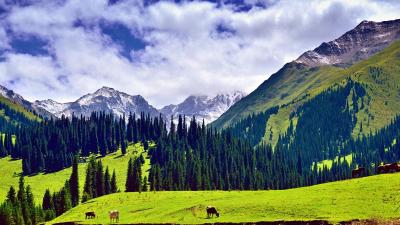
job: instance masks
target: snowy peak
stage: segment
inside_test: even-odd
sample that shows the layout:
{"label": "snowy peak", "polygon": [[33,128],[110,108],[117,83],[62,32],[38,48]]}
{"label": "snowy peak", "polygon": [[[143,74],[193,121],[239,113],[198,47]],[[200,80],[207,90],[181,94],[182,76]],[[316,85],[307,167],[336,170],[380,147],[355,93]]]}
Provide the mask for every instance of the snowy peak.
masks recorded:
{"label": "snowy peak", "polygon": [[140,114],[141,112],[148,113],[152,116],[158,116],[158,111],[153,107],[140,95],[132,96],[109,87],[103,87],[92,93],[90,93],[85,95],[73,102],[69,103],[59,103],[52,100],[36,101],[35,103],[37,107],[43,108],[53,113],[55,116],[60,117],[64,115],[69,117],[73,114],[79,116],[81,115],[86,116],[90,116],[91,113],[95,111],[103,111],[108,113],[112,113],[118,116],[128,115],[130,113]]}
{"label": "snowy peak", "polygon": [[303,53],[295,62],[303,64],[307,66],[313,67],[325,65],[333,65],[346,66],[367,58],[382,50],[395,41],[400,39],[400,19],[380,22],[367,21],[363,21],[357,26],[343,35],[339,38],[333,41],[323,43],[314,50]]}
{"label": "snowy peak", "polygon": [[219,94],[213,97],[202,95],[192,95],[187,98],[181,103],[177,105],[169,105],[164,107],[159,111],[163,114],[168,118],[172,116],[176,119],[179,114],[186,116],[188,122],[194,115],[199,122],[204,119],[205,123],[209,123],[215,120],[233,105],[246,95],[245,93],[238,91],[234,92],[230,93]]}
{"label": "snowy peak", "polygon": [[39,108],[46,109],[46,110],[54,115],[58,115],[70,105],[70,103],[60,103],[50,99],[45,100],[40,101],[36,100],[33,104],[36,108]]}

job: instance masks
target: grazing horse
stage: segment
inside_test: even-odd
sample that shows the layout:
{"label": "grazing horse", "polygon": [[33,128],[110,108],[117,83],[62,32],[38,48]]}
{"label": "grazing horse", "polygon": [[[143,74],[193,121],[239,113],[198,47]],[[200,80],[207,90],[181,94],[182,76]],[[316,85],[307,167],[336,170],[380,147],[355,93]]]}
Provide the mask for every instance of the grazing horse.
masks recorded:
{"label": "grazing horse", "polygon": [[386,165],[382,165],[378,166],[377,171],[378,174],[388,173],[389,172],[390,164],[384,164]]}
{"label": "grazing horse", "polygon": [[96,218],[96,215],[94,211],[89,211],[91,212],[86,212],[85,215],[85,219],[91,219]]}
{"label": "grazing horse", "polygon": [[362,177],[360,176],[365,175],[366,169],[364,167],[360,167],[358,168],[353,170],[352,173],[352,178]]}
{"label": "grazing horse", "polygon": [[397,163],[393,163],[389,165],[389,172],[393,172],[391,173],[395,172],[399,172],[400,170],[399,164]]}
{"label": "grazing horse", "polygon": [[112,210],[109,212],[110,222],[110,223],[114,222],[118,223],[119,221],[119,211],[117,210]]}
{"label": "grazing horse", "polygon": [[398,163],[393,163],[391,164],[387,164],[378,166],[377,168],[377,172],[378,174],[389,173],[398,172],[400,171],[400,167]]}
{"label": "grazing horse", "polygon": [[219,217],[219,213],[217,211],[215,207],[211,206],[207,206],[207,207],[206,209],[208,218],[209,218],[212,216],[213,218],[214,214],[218,217]]}

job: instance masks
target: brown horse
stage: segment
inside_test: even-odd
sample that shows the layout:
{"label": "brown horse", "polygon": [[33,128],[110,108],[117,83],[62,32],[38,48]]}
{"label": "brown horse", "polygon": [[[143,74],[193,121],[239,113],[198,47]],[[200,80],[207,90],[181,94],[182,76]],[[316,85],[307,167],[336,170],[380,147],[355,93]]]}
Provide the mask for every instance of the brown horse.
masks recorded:
{"label": "brown horse", "polygon": [[378,174],[388,173],[390,170],[390,168],[391,164],[384,164],[386,165],[382,165],[378,166],[377,171]]}
{"label": "brown horse", "polygon": [[364,167],[360,167],[358,168],[353,170],[352,173],[352,178],[357,178],[362,176],[365,175],[366,169]]}
{"label": "brown horse", "polygon": [[399,172],[400,170],[400,165],[397,163],[393,163],[391,164],[387,164],[378,166],[377,168],[377,172],[378,174],[389,173]]}
{"label": "brown horse", "polygon": [[109,212],[110,222],[110,223],[114,222],[118,223],[119,221],[119,211],[117,210],[112,210]]}
{"label": "brown horse", "polygon": [[400,167],[398,163],[397,162],[395,163],[390,164],[389,168],[389,172],[395,173],[393,172],[399,172],[400,171]]}

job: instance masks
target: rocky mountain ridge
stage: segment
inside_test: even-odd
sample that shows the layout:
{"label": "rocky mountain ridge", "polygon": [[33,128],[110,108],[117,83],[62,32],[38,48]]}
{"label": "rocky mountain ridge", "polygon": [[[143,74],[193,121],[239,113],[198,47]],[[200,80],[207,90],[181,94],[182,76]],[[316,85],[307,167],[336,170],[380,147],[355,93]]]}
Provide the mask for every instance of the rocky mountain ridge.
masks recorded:
{"label": "rocky mountain ridge", "polygon": [[395,41],[400,39],[400,19],[380,22],[367,21],[363,21],[357,26],[340,37],[330,42],[324,42],[319,46],[313,50],[303,53],[295,62],[311,67],[315,67],[325,65],[331,65],[348,66],[371,56],[382,50]]}

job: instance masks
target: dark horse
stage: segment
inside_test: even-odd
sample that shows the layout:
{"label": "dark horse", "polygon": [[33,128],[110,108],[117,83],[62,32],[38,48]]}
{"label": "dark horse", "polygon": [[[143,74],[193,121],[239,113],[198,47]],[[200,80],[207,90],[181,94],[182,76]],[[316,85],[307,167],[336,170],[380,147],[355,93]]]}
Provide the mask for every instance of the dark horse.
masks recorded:
{"label": "dark horse", "polygon": [[390,164],[384,164],[386,165],[381,165],[377,167],[377,173],[379,174],[388,173],[390,169]]}
{"label": "dark horse", "polygon": [[394,163],[390,164],[387,164],[378,166],[377,168],[377,172],[378,174],[387,173],[391,173],[398,172],[400,171],[400,167],[398,163]]}
{"label": "dark horse", "polygon": [[207,206],[207,207],[206,209],[208,218],[209,218],[212,216],[213,218],[214,214],[218,217],[219,217],[219,213],[217,211],[215,207],[211,206]]}
{"label": "dark horse", "polygon": [[358,168],[353,170],[352,173],[352,178],[355,178],[360,177],[364,175],[365,175],[366,169],[364,167],[360,167]]}
{"label": "dark horse", "polygon": [[90,212],[86,212],[85,215],[85,219],[91,219],[96,218],[96,216],[95,212],[91,211]]}

